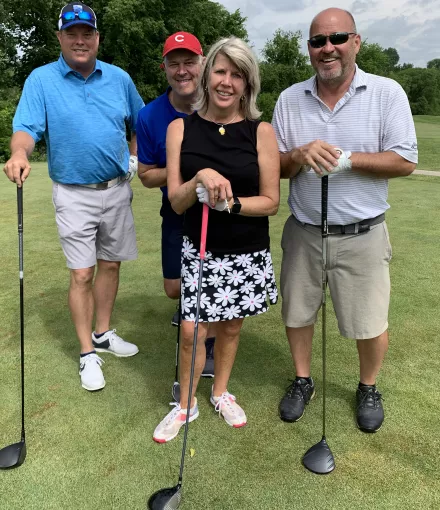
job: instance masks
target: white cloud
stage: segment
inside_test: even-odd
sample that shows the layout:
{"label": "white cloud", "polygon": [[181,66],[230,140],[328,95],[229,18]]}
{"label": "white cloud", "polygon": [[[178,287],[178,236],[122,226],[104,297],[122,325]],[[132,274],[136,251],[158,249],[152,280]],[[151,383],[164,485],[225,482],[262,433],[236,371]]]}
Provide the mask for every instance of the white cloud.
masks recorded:
{"label": "white cloud", "polygon": [[[440,57],[440,47],[437,43],[437,38],[440,31],[440,0],[408,0],[402,5],[401,0],[389,0],[383,3],[376,0],[338,0],[337,6],[348,10],[354,15],[358,30],[363,39],[371,43],[377,43],[385,48],[394,47],[400,55],[400,63],[412,63],[416,66],[424,67],[429,60]],[[276,29],[295,31],[300,30],[305,40],[308,36],[309,25],[314,16],[322,10],[329,7],[327,0],[272,0],[268,3],[264,0],[223,0],[219,1],[231,12],[240,9],[242,15],[247,17],[246,25],[250,40],[257,51],[261,50],[267,40],[271,39]],[[303,49],[306,53],[306,45],[303,40]]]}

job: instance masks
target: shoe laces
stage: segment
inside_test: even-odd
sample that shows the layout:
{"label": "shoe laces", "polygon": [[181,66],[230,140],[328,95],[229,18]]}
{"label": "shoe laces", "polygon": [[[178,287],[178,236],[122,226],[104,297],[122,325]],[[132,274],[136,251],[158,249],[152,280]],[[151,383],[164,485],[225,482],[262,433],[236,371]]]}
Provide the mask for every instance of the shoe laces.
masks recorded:
{"label": "shoe laces", "polygon": [[376,389],[371,387],[365,390],[361,390],[362,396],[358,405],[358,409],[364,406],[373,407],[378,407],[380,400],[384,400],[381,393]]}
{"label": "shoe laces", "polygon": [[234,404],[236,400],[235,396],[226,391],[220,396],[215,406],[215,412],[216,410],[219,414],[219,418],[220,417],[222,409],[225,407],[229,409],[234,416],[236,413],[236,406],[238,406],[238,404]]}
{"label": "shoe laces", "polygon": [[304,399],[304,393],[306,384],[301,384],[298,380],[294,379],[296,380],[290,380],[291,383],[286,390],[288,398],[297,398]]}
{"label": "shoe laces", "polygon": [[124,340],[116,334],[116,329],[112,329],[110,335],[109,340],[113,342],[114,343],[118,344],[124,343]]}
{"label": "shoe laces", "polygon": [[100,366],[106,362],[95,353],[91,353],[93,354],[88,354],[88,355],[82,358],[81,357],[80,364],[87,365],[88,363],[95,362]]}
{"label": "shoe laces", "polygon": [[166,426],[170,425],[181,411],[181,408],[180,403],[174,402],[170,402],[170,405],[174,407],[174,409],[170,411],[165,420],[165,424]]}

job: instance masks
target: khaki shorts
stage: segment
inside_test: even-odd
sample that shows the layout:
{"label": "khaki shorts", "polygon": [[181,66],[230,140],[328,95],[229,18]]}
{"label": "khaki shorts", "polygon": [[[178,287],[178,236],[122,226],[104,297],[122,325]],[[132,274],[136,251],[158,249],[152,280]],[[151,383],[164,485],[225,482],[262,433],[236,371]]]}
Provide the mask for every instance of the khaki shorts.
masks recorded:
{"label": "khaki shorts", "polygon": [[67,266],[71,269],[80,269],[95,266],[97,259],[109,261],[118,261],[133,260],[137,258],[136,236],[131,205],[133,195],[129,181],[124,181],[118,185],[105,190],[100,190],[74,185],[65,185],[53,182],[53,202],[56,213],[56,221],[62,248],[67,261]]}
{"label": "khaki shorts", "polygon": [[[327,270],[327,280],[341,335],[349,338],[364,339],[377,337],[388,329],[388,314],[390,295],[390,287],[389,264],[392,254],[386,222],[371,227],[370,231],[355,235],[328,235]],[[320,228],[303,225],[291,215],[286,222],[282,238],[283,259],[281,272],[282,318],[287,327],[304,327],[315,323],[322,299],[322,241]]]}

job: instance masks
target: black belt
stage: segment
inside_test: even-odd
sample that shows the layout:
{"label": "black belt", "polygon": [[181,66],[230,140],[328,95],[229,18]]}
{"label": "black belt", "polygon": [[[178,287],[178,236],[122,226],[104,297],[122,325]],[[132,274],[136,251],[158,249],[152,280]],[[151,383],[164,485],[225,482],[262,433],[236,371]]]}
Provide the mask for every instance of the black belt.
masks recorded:
{"label": "black belt", "polygon": [[[350,224],[346,225],[328,225],[328,233],[333,235],[337,234],[342,235],[352,234],[357,234],[369,231],[370,227],[382,223],[385,219],[385,215],[384,213],[376,217],[363,220],[357,223]],[[321,229],[321,225],[315,225],[301,222],[297,221],[303,225]]]}

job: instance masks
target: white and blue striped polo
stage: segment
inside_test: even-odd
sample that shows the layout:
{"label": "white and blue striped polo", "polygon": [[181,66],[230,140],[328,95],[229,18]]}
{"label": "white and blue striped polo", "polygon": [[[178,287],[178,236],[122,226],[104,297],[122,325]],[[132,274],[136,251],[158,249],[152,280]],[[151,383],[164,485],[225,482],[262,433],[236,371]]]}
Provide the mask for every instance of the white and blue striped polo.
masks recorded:
{"label": "white and blue striped polo", "polygon": [[[356,71],[349,89],[336,105],[332,112],[318,96],[315,77],[293,85],[281,93],[274,111],[272,123],[276,133],[280,153],[284,153],[318,139],[351,152],[373,153],[393,151],[410,162],[417,163],[418,155],[415,129],[407,96],[401,86],[393,80],[363,72],[356,65]],[[329,225],[346,225],[383,214],[390,206],[387,202],[388,190],[388,179],[364,175],[351,171],[329,176],[328,220]],[[300,172],[290,180],[289,206],[292,214],[302,222],[317,225],[321,224],[321,181],[312,169],[308,172]]]}

